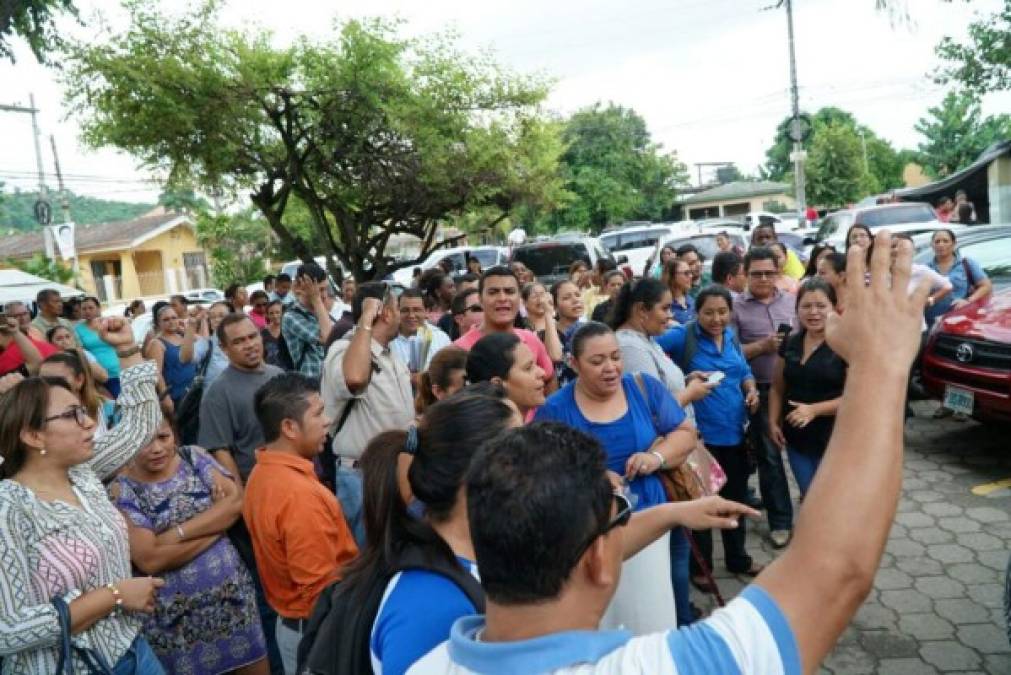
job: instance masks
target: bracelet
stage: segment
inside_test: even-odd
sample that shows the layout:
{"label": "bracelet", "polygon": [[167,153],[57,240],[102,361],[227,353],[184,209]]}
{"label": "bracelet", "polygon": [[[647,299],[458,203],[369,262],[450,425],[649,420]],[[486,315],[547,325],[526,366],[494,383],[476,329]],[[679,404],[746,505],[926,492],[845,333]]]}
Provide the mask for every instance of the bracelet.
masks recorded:
{"label": "bracelet", "polygon": [[182,525],[177,525],[175,528],[180,540],[180,541],[184,539],[185,539],[185,534],[181,526]]}
{"label": "bracelet", "polygon": [[123,605],[123,601],[121,593],[117,587],[112,583],[107,583],[106,588],[113,594],[115,607],[116,609],[120,609]]}
{"label": "bracelet", "polygon": [[654,456],[658,459],[660,463],[658,469],[661,470],[665,469],[667,464],[665,459],[663,455],[659,452],[651,449],[648,453]]}
{"label": "bracelet", "polygon": [[361,329],[365,331],[370,332],[372,331],[372,326],[360,326]]}
{"label": "bracelet", "polygon": [[119,358],[127,358],[136,354],[140,353],[141,349],[139,346],[135,345],[127,349],[121,351],[117,349],[116,353]]}

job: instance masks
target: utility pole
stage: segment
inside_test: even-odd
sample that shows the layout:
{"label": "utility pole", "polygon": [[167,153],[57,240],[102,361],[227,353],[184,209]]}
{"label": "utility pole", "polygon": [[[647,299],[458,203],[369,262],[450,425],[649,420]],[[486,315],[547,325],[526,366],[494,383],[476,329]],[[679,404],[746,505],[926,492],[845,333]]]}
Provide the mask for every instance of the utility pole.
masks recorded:
{"label": "utility pole", "polygon": [[792,10],[792,0],[781,0],[780,5],[785,4],[788,26],[788,33],[790,68],[792,109],[793,118],[790,125],[790,135],[794,143],[790,159],[794,162],[795,198],[799,222],[806,220],[806,185],[804,169],[804,163],[806,159],[806,153],[803,149],[802,142],[811,129],[804,129],[806,123],[800,116],[793,19]]}
{"label": "utility pole", "polygon": [[61,169],[58,157],[57,149],[54,135],[50,135],[50,140],[53,156],[55,173],[57,178],[62,214],[62,222],[67,223],[71,222],[69,206],[69,201],[63,180]]}

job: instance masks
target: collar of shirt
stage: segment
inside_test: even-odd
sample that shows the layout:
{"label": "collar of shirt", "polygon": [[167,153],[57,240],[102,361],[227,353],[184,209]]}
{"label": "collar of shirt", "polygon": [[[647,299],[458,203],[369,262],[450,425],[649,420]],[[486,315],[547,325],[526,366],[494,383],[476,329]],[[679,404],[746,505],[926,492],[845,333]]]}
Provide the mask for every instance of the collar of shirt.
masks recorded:
{"label": "collar of shirt", "polygon": [[774,287],[771,299],[767,302],[761,300],[752,295],[750,289],[747,289],[738,295],[738,300],[745,302],[758,302],[764,304],[771,304],[781,299],[781,297],[785,295],[783,291],[777,287]]}
{"label": "collar of shirt", "polygon": [[526,640],[503,642],[480,642],[479,632],[485,628],[483,616],[471,616],[458,619],[452,627],[449,642],[449,652],[454,663],[474,672],[491,673],[549,672],[577,664],[595,663],[610,653],[626,644],[632,637],[631,632],[625,630],[605,631],[566,631]]}
{"label": "collar of shirt", "polygon": [[273,466],[290,468],[308,477],[316,479],[315,471],[313,461],[285,453],[266,450],[265,448],[261,448],[256,451],[257,465],[262,466]]}
{"label": "collar of shirt", "polygon": [[[373,356],[378,357],[390,354],[390,345],[389,343],[384,347],[375,337],[370,334],[370,350]],[[359,329],[357,325],[342,339],[350,342]],[[401,337],[398,332],[398,334],[394,339]]]}

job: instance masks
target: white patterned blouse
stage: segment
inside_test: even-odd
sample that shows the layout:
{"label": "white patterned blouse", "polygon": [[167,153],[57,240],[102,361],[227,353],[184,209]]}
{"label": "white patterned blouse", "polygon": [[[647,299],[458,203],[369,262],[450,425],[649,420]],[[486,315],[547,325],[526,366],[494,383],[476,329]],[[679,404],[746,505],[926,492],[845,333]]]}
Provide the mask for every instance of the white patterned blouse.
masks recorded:
{"label": "white patterned blouse", "polygon": [[[0,656],[3,660],[2,675],[56,672],[61,636],[57,614],[50,600],[59,595],[68,603],[87,592],[132,576],[127,530],[124,519],[108,498],[101,480],[109,478],[151,440],[161,417],[155,386],[157,371],[153,361],[126,368],[121,375],[122,391],[117,401],[123,414],[119,423],[94,443],[94,458],[69,470],[70,481],[83,509],[58,501],[43,501],[33,491],[12,480],[0,480]],[[97,650],[112,665],[128,650],[143,622],[137,614],[115,611],[72,638],[76,644]],[[84,673],[86,666],[75,658],[75,669]]]}

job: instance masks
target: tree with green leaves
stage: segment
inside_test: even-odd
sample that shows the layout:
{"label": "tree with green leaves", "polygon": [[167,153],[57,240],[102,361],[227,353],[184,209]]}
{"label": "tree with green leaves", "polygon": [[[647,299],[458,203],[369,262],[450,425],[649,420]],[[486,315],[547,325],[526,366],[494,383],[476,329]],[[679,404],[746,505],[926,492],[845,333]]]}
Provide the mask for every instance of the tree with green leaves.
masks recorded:
{"label": "tree with green leaves", "polygon": [[[835,107],[824,107],[811,116],[812,131],[803,146],[811,154],[819,136],[832,126],[840,126],[849,129],[857,139],[861,171],[866,168],[867,177],[861,179],[861,185],[871,193],[902,187],[906,155],[896,151],[890,143],[877,135],[868,127],[859,123],[852,113]],[[784,119],[777,127],[774,143],[766,153],[767,160],[762,174],[770,180],[792,180],[793,163],[790,159],[793,143],[789,136],[789,123],[793,116]],[[813,203],[821,203],[809,194],[809,200]],[[805,171],[810,181],[810,164]],[[866,165],[863,157],[866,147]]]}
{"label": "tree with green leaves", "polygon": [[19,37],[25,41],[38,61],[44,63],[48,62],[48,55],[61,46],[62,40],[54,24],[55,17],[60,14],[68,14],[77,17],[77,12],[73,0],[3,0],[0,4],[0,57],[14,61],[12,38]]}
{"label": "tree with green leaves", "polygon": [[853,128],[841,122],[832,122],[822,128],[812,141],[806,168],[808,198],[811,202],[830,207],[845,206],[868,194],[878,191],[879,187],[871,181],[875,179],[864,171],[861,140]]}
{"label": "tree with green leaves", "polygon": [[973,93],[952,91],[947,94],[940,105],[929,108],[926,115],[918,120],[914,128],[925,138],[919,145],[919,162],[928,174],[934,177],[945,177],[974,162],[984,150],[994,142],[1011,138],[1011,115],[983,116],[979,99]]}
{"label": "tree with green leaves", "polygon": [[[75,194],[71,191],[66,191],[72,220],[80,225],[125,221],[134,219],[151,210],[155,206],[151,204],[107,200]],[[17,188],[10,192],[5,192],[0,184],[0,230],[14,229],[24,231],[34,231],[40,227],[35,217],[34,206],[39,197],[36,191],[23,191]]]}
{"label": "tree with green leaves", "polygon": [[47,258],[42,252],[38,252],[29,259],[25,260],[7,259],[7,265],[47,280],[63,284],[70,284],[74,278],[74,272],[72,268],[59,261]]}
{"label": "tree with green leaves", "polygon": [[937,47],[936,53],[945,63],[936,74],[938,81],[944,83],[952,82],[960,85],[968,91],[980,95],[996,91],[1005,91],[1011,89],[1011,0],[1004,0],[1003,6],[991,15],[979,18],[968,25],[968,36],[966,42],[958,42],[950,37],[945,37]]}
{"label": "tree with green leaves", "polygon": [[[331,40],[315,42],[303,37],[287,48],[275,46],[268,32],[218,29],[218,2],[208,0],[192,13],[177,18],[163,15],[150,0],[129,0],[130,29],[105,43],[77,42],[66,51],[64,78],[72,110],[81,116],[84,139],[93,146],[114,146],[169,174],[171,183],[231,195],[245,192],[283,245],[306,261],[319,254],[337,260],[359,280],[381,277],[396,269],[416,264],[436,248],[455,243],[436,239],[441,222],[474,209],[496,208],[505,213],[550,186],[557,169],[549,157],[531,158],[531,135],[542,131],[540,106],[548,89],[541,79],[508,73],[486,57],[461,54],[450,36],[437,35],[411,41],[397,36],[397,25],[378,20],[344,22]],[[383,252],[393,235],[413,235],[421,241],[419,259],[390,262]],[[287,223],[287,207],[295,199],[305,205],[312,231],[307,235]]]}
{"label": "tree with green leaves", "polygon": [[212,283],[222,289],[232,283],[248,284],[262,279],[268,271],[264,262],[264,252],[272,249],[272,232],[265,219],[251,208],[235,215],[213,215],[205,211],[197,213],[196,226],[198,242],[209,253]]}
{"label": "tree with green leaves", "polygon": [[661,146],[652,140],[644,119],[633,110],[612,104],[605,106],[598,103],[573,114],[566,122],[562,136],[566,146],[561,158],[563,175],[566,179],[566,188],[571,195],[567,203],[543,220],[544,228],[551,230],[571,229],[599,231],[609,224],[631,219],[656,219],[665,215],[672,207],[678,186],[688,183],[687,171],[674,153],[664,153]]}

